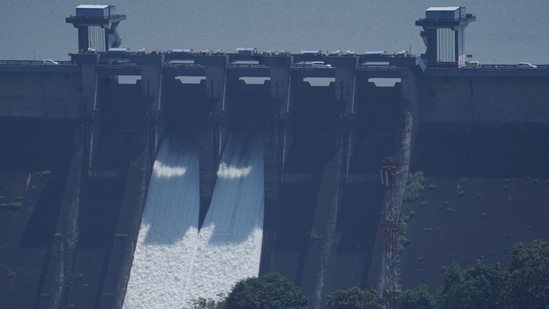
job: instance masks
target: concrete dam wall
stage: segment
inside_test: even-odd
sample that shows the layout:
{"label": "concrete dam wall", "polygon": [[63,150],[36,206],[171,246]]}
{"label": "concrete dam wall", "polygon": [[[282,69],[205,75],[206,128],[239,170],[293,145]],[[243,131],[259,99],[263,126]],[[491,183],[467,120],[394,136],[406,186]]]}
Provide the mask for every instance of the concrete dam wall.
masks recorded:
{"label": "concrete dam wall", "polygon": [[[347,86],[349,72],[336,72],[336,78],[323,86],[312,85],[300,75],[289,78],[287,84],[273,73],[265,81],[250,83],[245,74],[228,73],[221,79],[216,68],[206,69],[205,78],[196,83],[181,83],[177,73],[161,72],[155,65],[143,66],[141,80],[128,84],[120,83],[116,77],[98,72],[84,64],[78,73],[0,72],[1,163],[0,180],[4,185],[1,203],[2,236],[3,286],[9,287],[0,294],[2,307],[37,307],[120,308],[123,303],[152,166],[158,148],[164,136],[171,131],[197,131],[200,157],[200,225],[208,211],[222,149],[233,129],[254,130],[263,134],[265,171],[265,211],[260,273],[276,271],[295,282],[307,295],[312,308],[321,308],[328,294],[336,289],[357,286],[367,288],[379,285],[383,237],[379,227],[385,190],[378,180],[380,161],[388,155],[396,156],[406,172],[401,177],[405,181],[410,158],[405,149],[421,152],[414,143],[419,131],[434,125],[466,126],[483,123],[510,125],[533,123],[542,127],[548,125],[546,77],[428,77],[414,67],[402,67],[399,80],[394,86],[378,87],[370,75],[356,74],[352,92]],[[17,296],[21,290],[32,297]]]}
{"label": "concrete dam wall", "polygon": [[[301,79],[292,80],[291,117],[277,117],[280,108],[273,102],[270,83],[246,84],[241,78],[228,78],[224,113],[216,113],[217,97],[209,95],[207,83],[185,84],[174,78],[162,77],[162,98],[149,94],[146,78],[131,84],[119,84],[116,78],[98,78],[94,90],[83,84],[82,79],[66,73],[49,79],[36,74],[27,73],[20,76],[13,92],[6,86],[3,91],[1,115],[5,128],[2,132],[4,155],[2,177],[8,183],[14,174],[26,181],[9,184],[17,193],[3,194],[3,202],[23,201],[21,205],[1,208],[5,220],[19,220],[24,231],[5,225],[4,240],[13,257],[2,256],[8,270],[19,275],[5,276],[6,286],[25,289],[33,298],[15,298],[10,296],[15,291],[8,289],[1,298],[6,306],[44,307],[122,307],[149,178],[156,149],[166,132],[192,130],[199,131],[201,222],[210,202],[221,149],[233,128],[263,132],[265,164],[265,220],[260,272],[278,271],[291,279],[319,304],[334,289],[358,285],[366,287],[370,278],[379,276],[371,268],[378,229],[378,223],[383,191],[377,180],[379,161],[394,148],[394,134],[399,123],[400,87],[377,87],[366,78],[357,80],[356,100],[359,112],[352,122],[342,116],[346,102],[335,100],[337,90],[333,82],[325,86],[312,86]],[[28,247],[21,241],[22,233],[29,236],[31,230],[43,240]],[[55,197],[38,205],[31,198],[45,193]],[[35,222],[42,213],[49,213],[42,228]],[[49,103],[59,106],[59,110],[42,108]],[[30,250],[42,253],[31,257],[25,253]],[[13,80],[12,74],[2,74],[4,80]],[[32,185],[40,174],[41,186]],[[19,96],[24,108],[17,105]],[[16,260],[28,262],[18,266]]]}
{"label": "concrete dam wall", "polygon": [[486,77],[450,77],[422,78],[418,83],[418,112],[422,122],[431,123],[478,123],[504,124],[515,123],[546,123],[549,118],[549,90],[545,86],[549,81],[547,77],[497,77],[492,78]]}
{"label": "concrete dam wall", "polygon": [[[198,227],[207,224],[223,154],[235,131],[258,136],[261,161],[263,184],[253,184],[265,201],[259,274],[277,271],[298,285],[306,295],[311,309],[325,308],[327,294],[351,287],[374,288],[386,296],[397,296],[399,287],[406,289],[425,282],[433,291],[442,284],[442,268],[454,261],[470,265],[482,256],[489,262],[503,263],[509,259],[509,249],[516,242],[549,235],[545,201],[549,199],[546,137],[549,133],[549,66],[482,65],[477,61],[466,63],[464,27],[477,19],[463,7],[431,8],[416,23],[427,48],[425,54],[374,52],[369,53],[305,51],[298,54],[243,48],[234,53],[185,50],[132,52],[122,47],[116,28],[127,16],[114,13],[114,6],[83,6],[64,21],[78,28],[78,53],[70,54],[71,61],[0,61],[0,281],[0,308],[124,308],[135,254],[154,164],[162,143],[172,136],[193,136],[193,152],[198,148]],[[425,172],[425,188],[413,202],[404,198],[409,172]],[[379,182],[381,160],[393,156],[398,167],[383,165],[382,176],[394,172],[390,186]],[[89,29],[98,30],[99,38],[90,36]],[[89,48],[98,40],[105,48]]]}
{"label": "concrete dam wall", "polygon": [[16,117],[64,119],[77,119],[82,98],[81,75],[73,73],[37,73],[15,72],[10,74],[0,74],[0,108],[3,117]]}

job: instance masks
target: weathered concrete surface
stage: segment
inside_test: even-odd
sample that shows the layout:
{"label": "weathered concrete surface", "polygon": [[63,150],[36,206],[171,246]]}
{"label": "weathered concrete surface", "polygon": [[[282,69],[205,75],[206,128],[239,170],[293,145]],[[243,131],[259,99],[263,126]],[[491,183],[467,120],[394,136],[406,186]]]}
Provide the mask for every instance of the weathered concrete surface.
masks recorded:
{"label": "weathered concrete surface", "polygon": [[425,124],[420,130],[410,167],[411,172],[423,171],[425,175],[425,188],[417,199],[406,203],[402,215],[407,223],[406,234],[409,244],[403,251],[401,269],[403,289],[412,288],[419,284],[426,284],[434,292],[443,286],[443,269],[455,261],[465,268],[475,265],[478,259],[490,264],[500,263],[503,268],[509,265],[513,246],[519,242],[527,243],[535,239],[549,239],[547,201],[549,197],[549,166],[546,162],[549,155],[547,140],[549,129],[547,125],[531,124],[489,125],[477,124],[457,126],[445,123]]}
{"label": "weathered concrete surface", "polygon": [[456,77],[430,78],[422,77],[417,80],[419,97],[418,106],[418,113],[414,117],[419,116],[421,123],[437,122],[445,123],[547,123],[549,119],[549,78],[543,77]]}
{"label": "weathered concrete surface", "polygon": [[44,118],[60,119],[58,118],[78,119],[81,106],[85,101],[82,94],[81,78],[79,74],[67,73],[32,73],[4,72],[0,74],[0,117]]}

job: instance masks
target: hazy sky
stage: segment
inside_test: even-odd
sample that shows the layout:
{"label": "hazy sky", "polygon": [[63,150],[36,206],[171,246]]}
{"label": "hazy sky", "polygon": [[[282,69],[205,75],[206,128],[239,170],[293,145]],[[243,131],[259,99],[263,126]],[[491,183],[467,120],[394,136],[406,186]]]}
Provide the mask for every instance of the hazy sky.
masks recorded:
{"label": "hazy sky", "polygon": [[[240,47],[256,47],[262,50],[288,50],[295,52],[314,49],[327,50],[353,50],[358,53],[370,50],[386,50],[390,52],[411,49],[416,55],[426,50],[419,35],[420,27],[415,26],[414,22],[425,15],[424,10],[431,6],[466,6],[478,19],[466,29],[466,51],[482,62],[514,63],[525,60],[537,63],[549,63],[546,59],[549,36],[549,3],[545,0],[529,0],[526,7],[523,2],[507,0],[459,1],[448,1],[402,0],[398,1],[364,0],[333,1],[329,0],[168,0],[150,1],[113,0],[109,4],[117,5],[117,13],[127,14],[127,20],[122,22],[118,29],[124,45],[134,51],[141,48],[166,50],[174,48],[221,49],[231,52]],[[4,44],[0,45],[0,59],[56,58],[68,59],[67,53],[77,51],[77,30],[65,22],[65,18],[75,13],[75,8],[82,1],[53,0],[49,1],[31,0],[24,7],[20,1],[6,0],[0,13],[0,39]],[[96,0],[83,2],[87,4],[106,4]]]}

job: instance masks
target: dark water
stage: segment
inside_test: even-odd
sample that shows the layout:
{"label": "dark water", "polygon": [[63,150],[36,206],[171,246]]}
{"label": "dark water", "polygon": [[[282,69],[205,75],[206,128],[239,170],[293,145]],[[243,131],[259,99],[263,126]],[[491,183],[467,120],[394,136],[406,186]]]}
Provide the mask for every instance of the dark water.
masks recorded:
{"label": "dark water", "polygon": [[29,0],[23,6],[20,1],[4,0],[0,12],[0,59],[42,59],[47,58],[68,60],[68,53],[77,51],[77,32],[72,25],[65,23],[65,18],[75,13],[75,7],[80,4],[115,4],[118,13],[127,15],[127,20],[122,22],[118,29],[123,41],[123,46],[135,50],[142,48],[166,50],[174,48],[219,49],[231,52],[240,47],[256,47],[261,50],[283,49],[295,52],[314,49],[327,50],[353,50],[358,53],[370,50],[385,50],[391,52],[410,49],[415,54],[423,53],[425,49],[419,34],[420,28],[413,23],[425,15],[424,10],[431,6],[467,6],[467,12],[473,13],[478,19],[466,29],[466,51],[484,63],[515,63],[519,61],[528,61],[534,63],[548,63],[549,27],[549,3],[545,0],[532,0],[524,2],[510,0],[462,1],[426,1],[422,0],[398,1],[362,0],[331,1],[327,0],[225,0],[135,1],[124,0],[102,1]]}

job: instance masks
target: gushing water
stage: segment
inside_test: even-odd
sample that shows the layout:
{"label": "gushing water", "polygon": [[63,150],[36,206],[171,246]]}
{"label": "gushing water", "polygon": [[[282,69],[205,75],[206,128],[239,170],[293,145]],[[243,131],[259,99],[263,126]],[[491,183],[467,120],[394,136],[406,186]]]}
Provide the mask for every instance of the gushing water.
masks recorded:
{"label": "gushing water", "polygon": [[198,233],[199,199],[199,167],[196,143],[190,141],[189,137],[170,137],[163,142],[154,165],[153,174],[151,178],[124,305],[125,308],[189,308],[193,300],[200,297],[216,299],[218,294],[228,294],[235,283],[243,279],[258,275],[262,241],[264,205],[264,169],[262,140],[258,135],[244,132],[235,132],[227,143],[222,155],[211,203],[202,227]]}
{"label": "gushing water", "polygon": [[198,234],[198,223],[200,199],[199,194],[199,158],[197,146],[190,136],[171,136],[165,139],[161,146],[154,164],[153,171],[150,181],[141,225],[136,246],[131,272],[124,304],[124,308],[181,308],[182,304],[189,303],[187,288],[190,277],[190,268],[195,251]]}
{"label": "gushing water", "polygon": [[262,241],[263,229],[264,197],[264,165],[262,139],[255,134],[242,132],[233,132],[223,152],[217,175],[217,179],[209,209],[199,233],[196,257],[192,269],[192,280],[188,292],[192,300],[200,297],[216,299],[216,295],[221,293],[228,294],[235,283],[243,279],[258,275]]}

